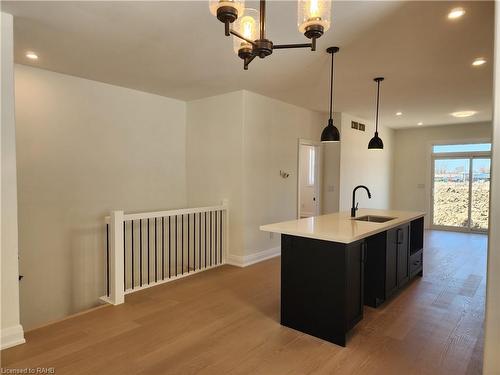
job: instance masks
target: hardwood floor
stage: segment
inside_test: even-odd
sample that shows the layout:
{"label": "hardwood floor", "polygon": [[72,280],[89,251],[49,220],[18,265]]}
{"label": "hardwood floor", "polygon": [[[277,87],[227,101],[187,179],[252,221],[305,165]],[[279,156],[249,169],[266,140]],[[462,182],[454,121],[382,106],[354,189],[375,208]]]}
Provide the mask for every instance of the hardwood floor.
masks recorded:
{"label": "hardwood floor", "polygon": [[424,277],[413,282],[394,298],[377,309],[365,307],[365,317],[354,329],[345,349],[279,325],[279,257],[244,269],[226,266],[127,296],[125,304],[114,307],[109,306],[26,333],[27,344],[1,351],[2,366],[13,368],[55,367],[55,374],[218,374],[364,374],[416,374],[481,374],[482,363],[487,236],[483,235],[428,231],[426,235]]}

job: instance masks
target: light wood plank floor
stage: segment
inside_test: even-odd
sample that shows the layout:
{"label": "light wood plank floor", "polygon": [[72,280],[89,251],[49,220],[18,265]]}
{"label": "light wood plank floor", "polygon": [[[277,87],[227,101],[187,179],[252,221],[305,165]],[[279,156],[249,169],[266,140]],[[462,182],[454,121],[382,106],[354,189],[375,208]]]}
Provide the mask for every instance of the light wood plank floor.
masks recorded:
{"label": "light wood plank floor", "polygon": [[15,368],[36,367],[55,367],[56,374],[183,374],[272,374],[398,374],[480,374],[482,365],[482,346],[485,293],[486,235],[431,231],[426,234],[425,276],[411,283],[406,289],[389,302],[377,309],[365,307],[365,319],[355,327],[345,349],[279,325],[279,257],[244,269],[227,266],[130,295],[124,305],[104,308],[26,333],[27,344],[1,352],[2,366]]}

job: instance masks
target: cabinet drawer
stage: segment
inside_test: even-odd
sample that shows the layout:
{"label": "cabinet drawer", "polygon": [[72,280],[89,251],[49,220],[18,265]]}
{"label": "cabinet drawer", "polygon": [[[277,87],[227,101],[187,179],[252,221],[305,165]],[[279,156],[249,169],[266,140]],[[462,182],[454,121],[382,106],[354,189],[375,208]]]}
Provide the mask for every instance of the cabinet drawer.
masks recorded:
{"label": "cabinet drawer", "polygon": [[412,276],[417,272],[418,272],[422,269],[423,261],[423,250],[420,250],[410,256],[410,275]]}

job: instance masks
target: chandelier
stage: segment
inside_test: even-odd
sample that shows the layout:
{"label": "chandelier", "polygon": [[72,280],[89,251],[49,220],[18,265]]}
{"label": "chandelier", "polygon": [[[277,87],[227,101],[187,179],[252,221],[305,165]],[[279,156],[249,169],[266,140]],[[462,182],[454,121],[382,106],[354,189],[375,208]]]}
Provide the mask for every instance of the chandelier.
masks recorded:
{"label": "chandelier", "polygon": [[233,35],[234,50],[243,61],[245,71],[255,57],[264,58],[272,54],[274,49],[309,48],[314,52],[316,48],[316,40],[324,34],[330,27],[331,9],[331,0],[298,0],[298,29],[312,42],[300,44],[275,44],[270,40],[266,38],[266,0],[260,0],[260,9],[245,8],[245,0],[209,0],[209,6],[211,13],[225,25],[225,36]]}

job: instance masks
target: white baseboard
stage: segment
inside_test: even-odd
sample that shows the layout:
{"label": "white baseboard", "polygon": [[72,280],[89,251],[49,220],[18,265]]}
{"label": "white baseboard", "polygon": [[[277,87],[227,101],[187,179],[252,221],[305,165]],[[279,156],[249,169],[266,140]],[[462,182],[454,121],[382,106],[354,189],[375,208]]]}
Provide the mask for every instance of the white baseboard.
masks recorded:
{"label": "white baseboard", "polygon": [[22,327],[19,323],[19,325],[1,329],[0,346],[0,350],[6,349],[11,347],[25,343],[26,341],[24,337],[24,332]]}
{"label": "white baseboard", "polygon": [[233,255],[229,254],[226,259],[226,264],[228,264],[239,267],[244,267],[269,259],[281,255],[281,247],[276,247],[266,250],[262,251],[252,254],[243,256],[239,255]]}

